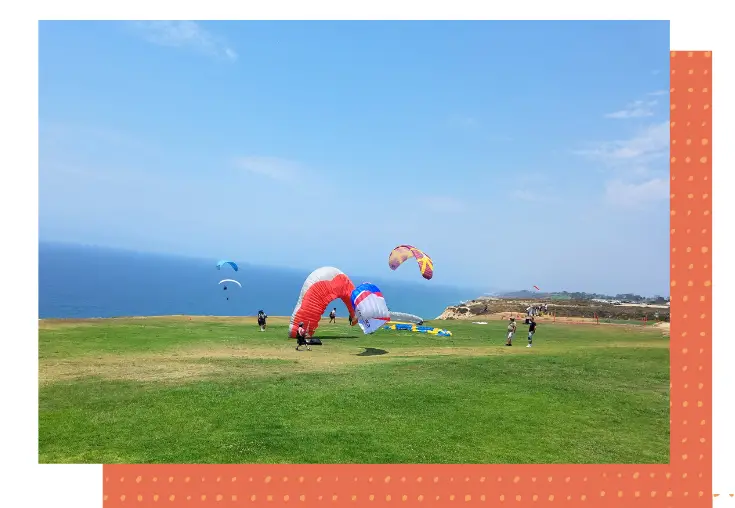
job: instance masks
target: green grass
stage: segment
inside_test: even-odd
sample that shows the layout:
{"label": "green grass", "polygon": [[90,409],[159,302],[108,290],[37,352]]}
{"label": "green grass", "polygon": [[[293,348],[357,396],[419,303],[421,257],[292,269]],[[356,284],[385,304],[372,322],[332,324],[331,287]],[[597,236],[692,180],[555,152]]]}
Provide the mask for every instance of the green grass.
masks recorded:
{"label": "green grass", "polygon": [[324,345],[296,353],[294,341],[285,339],[286,322],[272,318],[267,333],[259,333],[252,319],[170,318],[41,322],[39,334],[39,461],[43,463],[668,463],[669,457],[669,339],[654,327],[573,326],[541,322],[532,349],[525,348],[525,327],[520,327],[513,347],[503,347],[505,323],[497,320],[483,326],[454,320],[433,324],[454,331],[451,338],[382,330],[369,337],[343,322],[330,326],[324,319],[319,329]]}

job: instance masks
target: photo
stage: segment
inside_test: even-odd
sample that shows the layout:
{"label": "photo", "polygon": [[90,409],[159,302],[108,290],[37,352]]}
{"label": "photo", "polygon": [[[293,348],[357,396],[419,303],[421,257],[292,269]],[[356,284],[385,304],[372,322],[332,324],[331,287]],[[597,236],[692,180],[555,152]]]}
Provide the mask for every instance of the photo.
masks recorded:
{"label": "photo", "polygon": [[670,443],[669,21],[45,21],[39,23],[39,463],[142,464],[667,464]]}

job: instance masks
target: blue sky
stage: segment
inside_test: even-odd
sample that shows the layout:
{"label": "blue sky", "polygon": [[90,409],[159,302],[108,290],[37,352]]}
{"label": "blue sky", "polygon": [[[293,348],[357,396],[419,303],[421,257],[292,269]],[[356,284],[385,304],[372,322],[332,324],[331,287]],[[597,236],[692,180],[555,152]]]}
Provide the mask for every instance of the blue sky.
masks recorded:
{"label": "blue sky", "polygon": [[[509,289],[570,290],[669,294],[668,87],[669,23],[659,22],[41,22],[39,29],[39,232],[41,241],[65,241],[304,268],[332,265],[349,272],[386,275],[388,252],[398,244],[411,243],[434,257],[436,284]],[[391,275],[400,280],[417,280],[419,270],[407,264]]]}

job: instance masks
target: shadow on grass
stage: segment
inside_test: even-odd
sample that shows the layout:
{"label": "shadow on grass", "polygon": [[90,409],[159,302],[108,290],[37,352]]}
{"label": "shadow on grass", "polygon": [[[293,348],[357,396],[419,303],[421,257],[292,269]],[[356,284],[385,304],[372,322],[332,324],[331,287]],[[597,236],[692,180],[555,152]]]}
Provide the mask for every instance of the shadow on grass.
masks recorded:
{"label": "shadow on grass", "polygon": [[360,353],[356,354],[356,356],[370,356],[383,355],[388,353],[388,351],[382,349],[370,348],[365,348],[365,351],[364,351]]}

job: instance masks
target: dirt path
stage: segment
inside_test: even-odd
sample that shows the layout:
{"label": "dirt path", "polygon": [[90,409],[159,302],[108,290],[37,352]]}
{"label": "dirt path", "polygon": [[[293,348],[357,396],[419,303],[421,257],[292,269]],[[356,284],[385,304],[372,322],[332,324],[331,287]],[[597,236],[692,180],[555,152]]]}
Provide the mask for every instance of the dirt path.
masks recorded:
{"label": "dirt path", "polygon": [[[173,351],[135,355],[110,355],[60,360],[42,360],[39,365],[39,384],[44,385],[87,378],[97,378],[103,380],[180,383],[200,379],[220,377],[262,377],[312,372],[333,372],[350,367],[385,362],[408,361],[434,357],[475,357],[534,353],[524,348],[478,347],[443,347],[425,348],[413,347],[393,348],[385,354],[364,354],[371,348],[326,349],[316,346],[310,351],[296,351],[290,344],[282,346],[258,346],[193,348]],[[642,341],[636,344],[628,342],[599,344],[587,347],[668,347],[657,341]]]}

